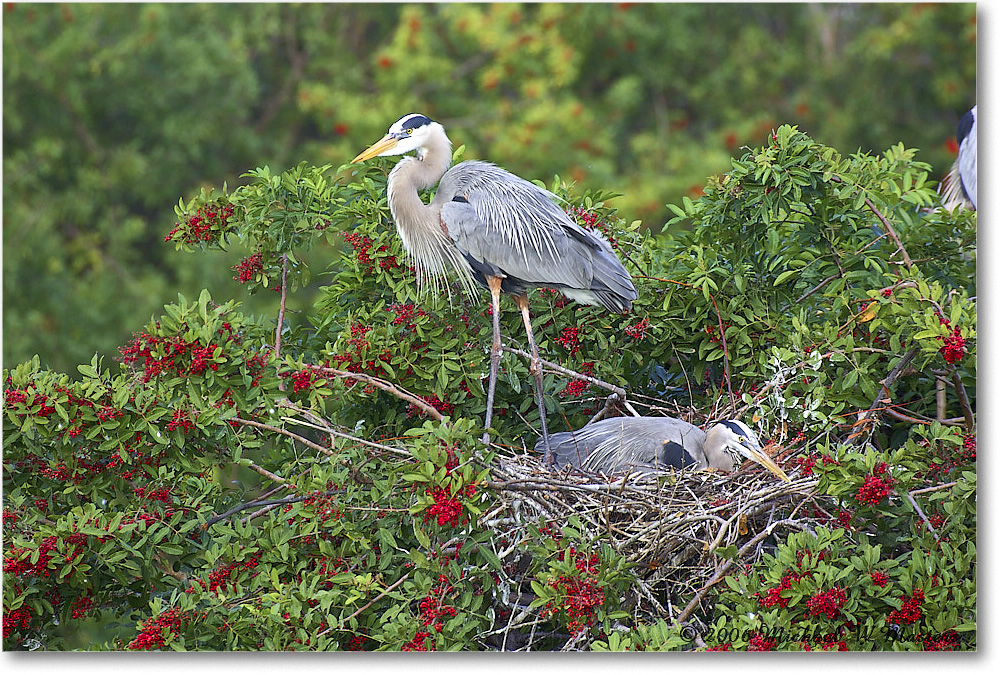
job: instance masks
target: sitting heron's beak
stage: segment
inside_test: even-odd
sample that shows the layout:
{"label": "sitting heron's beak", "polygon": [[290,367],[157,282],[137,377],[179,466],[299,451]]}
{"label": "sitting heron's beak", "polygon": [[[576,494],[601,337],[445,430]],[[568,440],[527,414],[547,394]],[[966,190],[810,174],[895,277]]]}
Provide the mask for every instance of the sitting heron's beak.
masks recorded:
{"label": "sitting heron's beak", "polygon": [[379,155],[394,148],[398,143],[398,138],[388,133],[384,137],[354,158],[350,163],[355,163],[366,160]]}
{"label": "sitting heron's beak", "polygon": [[765,467],[785,482],[791,482],[790,479],[776,462],[761,449],[747,446],[742,444],[736,444],[736,448],[744,457]]}

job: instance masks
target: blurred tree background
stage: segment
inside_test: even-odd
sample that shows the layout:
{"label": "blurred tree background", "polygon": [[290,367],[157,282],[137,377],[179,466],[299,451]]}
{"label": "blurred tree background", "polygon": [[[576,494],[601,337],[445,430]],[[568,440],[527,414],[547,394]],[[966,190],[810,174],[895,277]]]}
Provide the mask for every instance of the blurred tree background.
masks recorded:
{"label": "blurred tree background", "polygon": [[[277,171],[299,162],[345,164],[403,113],[420,111],[443,123],[468,158],[486,158],[530,179],[572,178],[580,188],[606,188],[625,194],[614,203],[626,219],[640,219],[655,233],[671,215],[665,205],[699,194],[708,176],[730,169],[730,159],[783,123],[796,124],[822,144],[877,153],[900,141],[943,174],[953,160],[956,121],[976,101],[976,9],[974,4],[705,5],[622,3],[618,4],[266,5],[4,5],[3,18],[3,360],[8,366],[39,353],[43,367],[70,372],[97,352],[112,357],[135,329],[180,292],[194,298],[204,287],[220,298],[237,293],[231,267],[248,252],[179,257],[163,239],[174,223],[173,204],[203,187],[242,184],[244,171],[268,164]],[[247,299],[247,312],[273,314],[278,300],[266,293]]]}

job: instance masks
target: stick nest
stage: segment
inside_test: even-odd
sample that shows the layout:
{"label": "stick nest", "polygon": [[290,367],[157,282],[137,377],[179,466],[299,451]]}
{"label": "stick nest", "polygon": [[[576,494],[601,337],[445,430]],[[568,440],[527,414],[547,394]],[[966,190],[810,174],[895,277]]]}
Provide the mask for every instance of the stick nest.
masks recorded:
{"label": "stick nest", "polygon": [[[709,471],[686,470],[648,475],[602,476],[569,468],[559,471],[548,470],[537,457],[525,454],[504,457],[494,466],[491,487],[498,496],[499,505],[481,519],[509,548],[496,552],[505,563],[517,558],[519,544],[527,534],[525,524],[547,525],[557,530],[574,515],[583,523],[585,536],[607,543],[630,563],[640,582],[621,599],[621,606],[642,621],[665,620],[670,623],[686,622],[708,589],[724,577],[735,563],[752,563],[789,530],[811,529],[817,521],[805,514],[824,515],[812,499],[816,478],[794,475],[788,484],[754,463],[745,463],[731,474]],[[718,549],[736,545],[737,559],[718,556]],[[522,597],[531,596],[530,588],[521,587]],[[537,618],[520,625],[536,627]]]}

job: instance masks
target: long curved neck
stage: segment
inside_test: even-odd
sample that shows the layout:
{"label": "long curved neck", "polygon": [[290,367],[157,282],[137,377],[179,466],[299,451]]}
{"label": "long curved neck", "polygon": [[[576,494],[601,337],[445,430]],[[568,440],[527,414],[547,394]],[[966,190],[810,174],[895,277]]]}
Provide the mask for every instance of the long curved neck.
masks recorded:
{"label": "long curved neck", "polygon": [[451,160],[451,144],[443,130],[438,134],[432,134],[415,155],[402,158],[389,174],[387,185],[388,204],[398,233],[406,250],[414,260],[419,283],[423,285],[427,280],[444,281],[449,267],[457,272],[464,288],[475,293],[468,265],[442,226],[441,217],[442,203],[424,204],[420,198],[418,191],[436,185],[448,168]]}

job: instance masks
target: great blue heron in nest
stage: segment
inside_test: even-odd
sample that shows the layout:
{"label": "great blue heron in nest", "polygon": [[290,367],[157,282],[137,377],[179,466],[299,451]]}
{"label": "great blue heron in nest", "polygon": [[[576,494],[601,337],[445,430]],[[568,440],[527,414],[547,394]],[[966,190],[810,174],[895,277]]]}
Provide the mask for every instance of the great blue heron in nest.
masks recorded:
{"label": "great blue heron in nest", "polygon": [[[488,162],[467,160],[451,168],[451,143],[442,126],[424,115],[413,113],[401,117],[380,140],[356,157],[352,163],[378,156],[397,155],[415,151],[415,155],[401,159],[389,174],[387,186],[389,208],[403,244],[415,263],[419,281],[440,280],[453,270],[466,291],[475,292],[473,281],[489,289],[492,297],[493,335],[485,428],[490,428],[501,349],[498,302],[501,291],[511,295],[522,316],[531,350],[530,371],[533,377],[547,464],[551,462],[542,385],[542,369],[530,321],[527,291],[541,287],[557,289],[577,303],[599,305],[613,312],[627,312],[638,295],[631,278],[605,238],[576,224],[558,205],[554,194]],[[418,191],[437,184],[437,191],[428,205],[422,201]]]}
{"label": "great blue heron in nest", "polygon": [[975,211],[977,207],[977,106],[973,106],[961,119],[957,129],[958,155],[951,169],[941,182],[939,189],[944,207],[952,211],[957,205]]}
{"label": "great blue heron in nest", "polygon": [[786,482],[790,480],[782,469],[762,450],[756,434],[744,423],[736,420],[725,420],[713,425],[705,431],[685,421],[669,417],[615,417],[588,424],[579,430],[552,434],[550,442],[556,467],[573,466],[585,470],[611,475],[629,472],[647,474],[674,468],[715,469],[731,472],[744,458],[759,463]]}

